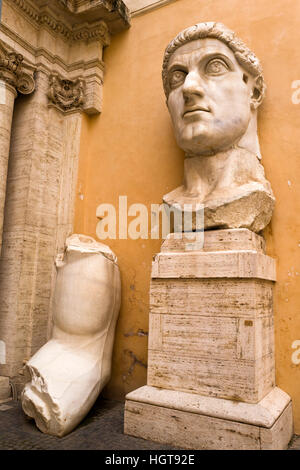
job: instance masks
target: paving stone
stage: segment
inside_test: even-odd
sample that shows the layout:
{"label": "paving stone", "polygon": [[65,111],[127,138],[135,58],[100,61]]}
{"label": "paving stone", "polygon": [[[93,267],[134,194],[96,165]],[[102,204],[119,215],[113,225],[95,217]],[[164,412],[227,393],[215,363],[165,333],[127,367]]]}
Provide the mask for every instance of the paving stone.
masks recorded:
{"label": "paving stone", "polygon": [[74,431],[63,438],[59,438],[41,433],[36,427],[34,421],[27,417],[22,410],[20,402],[10,402],[6,409],[0,412],[0,450],[163,450],[176,449],[149,441],[129,436],[123,434],[124,403],[107,400],[100,397],[88,415]]}
{"label": "paving stone", "polygon": [[[108,400],[100,397],[95,404],[91,411],[78,427],[70,434],[62,438],[58,438],[41,433],[36,427],[33,420],[30,419],[23,413],[20,402],[9,402],[9,406],[5,409],[0,410],[0,450],[176,450],[176,448],[129,436],[123,434],[124,403]],[[294,436],[290,446],[290,450],[300,450],[300,436]]]}

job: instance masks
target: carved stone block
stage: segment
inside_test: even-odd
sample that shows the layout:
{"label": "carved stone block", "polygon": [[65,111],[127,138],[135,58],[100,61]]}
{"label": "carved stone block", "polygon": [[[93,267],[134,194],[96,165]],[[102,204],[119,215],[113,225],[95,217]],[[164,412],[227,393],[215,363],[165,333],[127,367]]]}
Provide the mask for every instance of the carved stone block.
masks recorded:
{"label": "carved stone block", "polygon": [[69,80],[61,77],[57,74],[52,74],[49,78],[49,88],[48,92],[49,106],[54,106],[60,110],[64,112],[71,112],[79,110],[83,108],[84,101],[84,97],[85,83],[82,79]]}
{"label": "carved stone block", "polygon": [[[230,242],[233,249],[228,250],[230,243],[225,241],[228,237],[231,241],[234,230],[222,230],[222,237],[216,230],[210,233],[206,242],[206,232],[204,236],[204,248],[218,246],[220,251],[179,252],[179,242],[170,236],[165,245],[171,250],[159,253],[153,262],[150,292],[150,306],[148,358],[148,385],[152,386],[256,403],[264,397],[275,386],[274,353],[274,333],[272,303],[272,282],[275,278],[275,268],[274,261],[263,253],[263,243],[258,243],[259,237],[242,228],[234,237],[248,240],[249,250],[236,250],[237,240]],[[221,251],[220,237],[228,251]],[[177,251],[172,251],[173,243]],[[259,252],[253,250],[257,245]]]}

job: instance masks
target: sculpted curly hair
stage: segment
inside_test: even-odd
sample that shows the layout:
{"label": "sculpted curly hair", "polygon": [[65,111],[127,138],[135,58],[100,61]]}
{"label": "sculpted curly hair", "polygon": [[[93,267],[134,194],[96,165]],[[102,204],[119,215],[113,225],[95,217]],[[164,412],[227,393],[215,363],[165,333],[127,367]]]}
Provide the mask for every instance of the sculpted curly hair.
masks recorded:
{"label": "sculpted curly hair", "polygon": [[261,102],[265,94],[266,88],[263,76],[261,64],[260,64],[259,60],[251,50],[236,36],[234,32],[229,29],[221,23],[209,22],[202,23],[199,23],[182,31],[170,42],[165,51],[164,55],[162,72],[163,86],[167,99],[170,92],[167,73],[168,63],[172,54],[181,46],[193,40],[208,38],[214,38],[219,40],[226,44],[233,52],[239,64],[250,74],[255,78],[256,83],[256,87],[261,96]]}

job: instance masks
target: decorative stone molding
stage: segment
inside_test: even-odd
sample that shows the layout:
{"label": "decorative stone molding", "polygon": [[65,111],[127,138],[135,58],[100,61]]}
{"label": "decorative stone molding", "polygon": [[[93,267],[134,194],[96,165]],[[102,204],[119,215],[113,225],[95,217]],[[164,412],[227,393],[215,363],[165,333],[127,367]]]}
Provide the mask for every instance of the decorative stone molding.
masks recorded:
{"label": "decorative stone molding", "polygon": [[59,34],[66,40],[71,42],[74,41],[93,41],[97,40],[102,42],[103,46],[109,45],[110,41],[110,37],[108,28],[105,22],[101,21],[91,24],[85,24],[82,28],[82,26],[77,27],[77,30],[73,31],[72,29],[62,22],[57,20],[53,17],[46,13],[39,16],[38,25],[45,26],[51,29],[55,34]]}
{"label": "decorative stone molding", "polygon": [[59,0],[59,3],[63,6],[68,9],[72,12],[75,13],[76,9],[77,0]]}
{"label": "decorative stone molding", "polygon": [[92,8],[96,8],[102,5],[109,11],[117,10],[118,11],[124,7],[121,0],[59,0],[60,4],[71,12],[76,13],[84,11]]}
{"label": "decorative stone molding", "polygon": [[20,54],[13,51],[8,51],[0,41],[0,79],[10,85],[14,88],[19,92],[23,94],[29,94],[33,92],[35,88],[35,82],[33,76],[23,70],[23,56]]}
{"label": "decorative stone molding", "polygon": [[85,99],[84,101],[85,82],[80,78],[73,80],[69,80],[61,77],[57,74],[51,74],[49,78],[49,90],[47,95],[49,100],[49,106],[54,106],[64,112],[73,112],[82,109]]}
{"label": "decorative stone molding", "polygon": [[110,41],[110,36],[108,28],[104,21],[99,21],[94,24],[90,25],[86,25],[72,32],[72,41],[93,41],[97,40],[102,42],[103,46],[109,45]]}
{"label": "decorative stone molding", "polygon": [[[105,46],[109,44],[109,33],[113,33],[130,26],[129,11],[125,5],[121,0],[96,0],[79,2],[66,0],[46,1],[36,0],[34,7],[29,0],[7,0],[11,5],[20,9],[25,16],[37,26],[41,27],[45,26],[57,35],[58,34],[68,41],[89,40],[101,40]],[[58,20],[59,9],[62,9],[62,15]],[[41,10],[36,9],[41,4]],[[74,31],[76,25],[78,29]],[[98,21],[103,19],[105,21]]]}
{"label": "decorative stone molding", "polygon": [[[3,0],[0,28],[0,39],[23,55],[27,63],[31,63],[37,70],[45,73],[49,76],[56,73],[68,80],[75,80],[79,76],[85,83],[85,95],[84,106],[81,102],[82,110],[88,114],[98,114],[102,107],[102,90],[104,70],[103,49],[110,44],[110,35],[128,28],[130,22],[128,9],[121,0],[34,0]],[[21,16],[22,22],[17,21]]]}

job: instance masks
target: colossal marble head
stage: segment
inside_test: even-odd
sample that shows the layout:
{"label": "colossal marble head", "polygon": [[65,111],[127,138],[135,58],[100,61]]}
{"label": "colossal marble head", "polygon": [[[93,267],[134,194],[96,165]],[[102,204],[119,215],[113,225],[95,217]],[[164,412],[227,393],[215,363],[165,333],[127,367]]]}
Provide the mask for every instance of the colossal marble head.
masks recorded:
{"label": "colossal marble head", "polygon": [[[270,184],[265,178],[264,169],[257,158],[261,158],[257,130],[257,110],[264,97],[265,85],[259,60],[235,34],[220,23],[209,22],[198,24],[183,31],[167,46],[164,57],[162,75],[167,104],[173,123],[177,144],[186,152],[183,185],[163,196],[163,201],[171,207],[180,207],[183,212],[192,212],[194,221],[197,205],[202,205],[204,209],[204,229],[229,228],[247,228],[259,233],[270,221],[275,201]],[[198,228],[193,222],[193,231]]]}
{"label": "colossal marble head", "polygon": [[261,66],[258,59],[241,40],[237,38],[233,32],[220,23],[207,22],[198,24],[183,31],[167,46],[164,57],[162,77],[168,107],[172,120],[178,145],[186,152],[187,156],[204,155],[213,155],[238,145],[260,156],[258,141],[256,133],[256,110],[263,100],[265,89]]}

